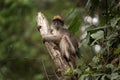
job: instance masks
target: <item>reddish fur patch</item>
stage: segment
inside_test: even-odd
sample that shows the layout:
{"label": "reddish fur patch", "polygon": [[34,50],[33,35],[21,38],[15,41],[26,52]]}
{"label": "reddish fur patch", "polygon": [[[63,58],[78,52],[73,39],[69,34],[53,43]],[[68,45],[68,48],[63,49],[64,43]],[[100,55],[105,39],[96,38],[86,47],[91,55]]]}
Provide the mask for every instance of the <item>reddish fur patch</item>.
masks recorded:
{"label": "reddish fur patch", "polygon": [[62,20],[62,17],[58,15],[57,15],[53,17],[53,21],[54,19],[58,19]]}

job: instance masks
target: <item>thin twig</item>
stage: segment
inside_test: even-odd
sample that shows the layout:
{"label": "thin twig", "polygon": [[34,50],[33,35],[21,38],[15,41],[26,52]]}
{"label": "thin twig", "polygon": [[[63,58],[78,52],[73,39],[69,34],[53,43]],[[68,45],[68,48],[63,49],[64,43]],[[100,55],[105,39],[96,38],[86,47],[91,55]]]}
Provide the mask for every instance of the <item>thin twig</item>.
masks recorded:
{"label": "thin twig", "polygon": [[[106,19],[106,25],[108,25],[108,16],[109,18],[108,9],[108,2],[109,1],[105,0],[106,2],[105,1],[106,5],[106,11],[105,15]],[[104,31],[105,33],[104,37],[106,40],[107,32],[107,26]]]}
{"label": "thin twig", "polygon": [[53,72],[58,80],[60,79],[58,75],[56,73],[54,69]]}
{"label": "thin twig", "polygon": [[47,78],[47,80],[49,80],[49,79],[45,66],[43,62],[43,61],[42,59],[42,63],[45,74]]}

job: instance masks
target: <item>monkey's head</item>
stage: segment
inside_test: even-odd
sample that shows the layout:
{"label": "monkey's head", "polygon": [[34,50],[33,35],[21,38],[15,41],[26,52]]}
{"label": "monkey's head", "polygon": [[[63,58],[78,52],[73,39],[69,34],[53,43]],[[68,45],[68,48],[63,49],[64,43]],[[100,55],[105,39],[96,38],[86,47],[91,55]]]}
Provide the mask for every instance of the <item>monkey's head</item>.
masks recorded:
{"label": "monkey's head", "polygon": [[62,16],[57,15],[53,17],[52,23],[51,27],[56,28],[63,27],[64,26],[64,22],[61,17]]}

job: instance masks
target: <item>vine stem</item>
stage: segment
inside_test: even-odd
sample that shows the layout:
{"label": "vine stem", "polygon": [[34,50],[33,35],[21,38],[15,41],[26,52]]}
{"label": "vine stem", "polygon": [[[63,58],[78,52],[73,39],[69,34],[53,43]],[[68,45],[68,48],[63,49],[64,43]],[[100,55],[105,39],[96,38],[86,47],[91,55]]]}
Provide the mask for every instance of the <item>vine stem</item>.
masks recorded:
{"label": "vine stem", "polygon": [[[105,1],[106,5],[106,15],[105,13],[106,19],[106,23],[108,26],[108,16],[109,18],[108,9],[108,2],[109,1],[105,0],[106,2]],[[108,33],[107,26],[104,31],[105,33],[104,38],[106,41],[107,33]]]}

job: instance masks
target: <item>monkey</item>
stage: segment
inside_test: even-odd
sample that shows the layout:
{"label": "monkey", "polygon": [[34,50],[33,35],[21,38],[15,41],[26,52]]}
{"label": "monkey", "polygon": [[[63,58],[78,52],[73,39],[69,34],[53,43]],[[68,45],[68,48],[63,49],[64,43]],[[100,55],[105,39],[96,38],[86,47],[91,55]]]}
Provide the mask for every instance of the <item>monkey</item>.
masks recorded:
{"label": "monkey", "polygon": [[64,22],[61,17],[57,15],[58,16],[54,16],[52,21],[51,24],[50,29],[51,27],[51,35],[47,35],[43,37],[43,41],[46,42],[44,41],[51,42],[52,42],[59,46],[59,49],[63,58],[67,61],[65,62],[68,62],[68,65],[73,69],[77,68],[76,67],[75,58],[76,60],[76,54],[78,51],[78,43],[74,36],[72,34],[68,29],[64,28],[65,24],[64,26]]}

